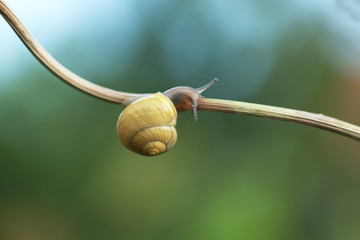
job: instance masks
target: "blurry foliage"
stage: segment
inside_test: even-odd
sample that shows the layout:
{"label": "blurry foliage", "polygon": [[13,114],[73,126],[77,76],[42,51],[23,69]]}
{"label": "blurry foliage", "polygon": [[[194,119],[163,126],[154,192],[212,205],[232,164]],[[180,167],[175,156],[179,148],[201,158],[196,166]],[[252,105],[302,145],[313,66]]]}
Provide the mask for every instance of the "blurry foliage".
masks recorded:
{"label": "blurry foliage", "polygon": [[[1,77],[0,81],[8,82],[0,91],[0,239],[268,239],[360,239],[359,145],[351,140],[320,130],[288,123],[251,117],[201,112],[197,123],[188,112],[179,115],[177,128],[179,136],[177,145],[170,152],[155,158],[138,156],[124,148],[116,137],[115,124],[122,107],[96,99],[71,88],[51,75],[27,53],[19,41],[17,48],[22,48],[24,60],[20,62],[16,72]],[[355,123],[360,123],[357,100],[360,86],[356,72],[350,73],[352,55],[358,50],[351,39],[358,34],[341,30],[343,16],[336,9],[323,11],[320,3],[293,1],[163,1],[109,2],[111,14],[103,9],[93,13],[100,23],[74,27],[76,34],[58,38],[56,48],[50,50],[63,64],[87,79],[112,88],[135,92],[150,92],[163,91],[176,85],[201,86],[216,76],[221,81],[206,92],[205,96],[261,103],[323,113]],[[123,4],[130,4],[131,20],[117,24],[111,21]],[[76,9],[80,15],[88,10]],[[350,75],[356,80],[347,80]]]}

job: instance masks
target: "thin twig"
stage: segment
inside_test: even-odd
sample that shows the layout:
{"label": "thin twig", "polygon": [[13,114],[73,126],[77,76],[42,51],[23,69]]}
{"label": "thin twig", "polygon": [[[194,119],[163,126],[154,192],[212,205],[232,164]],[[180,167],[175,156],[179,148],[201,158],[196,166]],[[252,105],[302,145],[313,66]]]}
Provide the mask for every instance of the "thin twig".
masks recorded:
{"label": "thin twig", "polygon": [[[320,114],[315,114],[307,112],[277,107],[243,102],[227,100],[200,98],[197,109],[203,111],[207,111],[242,114],[253,115],[261,117],[277,119],[285,121],[289,121],[307,125],[323,129],[329,131],[360,141],[360,127],[354,125],[343,121]],[[38,43],[3,0],[0,0],[0,13],[5,19],[34,56],[47,68],[54,74],[62,80],[74,87],[86,93],[104,100],[123,104],[125,100],[134,97],[140,97],[144,94],[138,94],[118,91],[100,86],[89,81],[77,75],[66,68],[58,62]]]}
{"label": "thin twig", "polygon": [[223,100],[219,99],[201,98],[198,106],[198,110],[228,113],[252,115],[262,117],[294,122],[319,128],[329,131],[360,141],[360,127],[322,114],[316,114],[303,111],[271,106],[237,101]]}
{"label": "thin twig", "polygon": [[26,28],[20,21],[16,16],[13,11],[9,8],[3,0],[0,0],[0,12],[1,14],[13,29],[22,41],[34,56],[48,69],[55,75],[65,82],[78,89],[93,96],[97,97],[101,99],[118,103],[122,103],[125,99],[129,97],[139,96],[142,94],[136,94],[116,91],[111,89],[100,86],[89,81],[77,75],[66,68],[62,65],[49,54],[38,42],[30,33]]}

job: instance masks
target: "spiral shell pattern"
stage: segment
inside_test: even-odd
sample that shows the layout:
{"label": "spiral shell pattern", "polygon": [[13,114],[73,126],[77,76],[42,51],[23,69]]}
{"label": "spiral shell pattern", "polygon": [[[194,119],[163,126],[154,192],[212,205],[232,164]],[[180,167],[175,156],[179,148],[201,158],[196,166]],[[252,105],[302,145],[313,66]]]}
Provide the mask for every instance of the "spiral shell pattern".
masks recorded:
{"label": "spiral shell pattern", "polygon": [[138,100],[132,103],[127,107],[124,110],[120,115],[117,124],[117,130],[119,138],[126,148],[137,153],[148,156],[155,156],[171,149],[175,145],[177,138],[177,133],[175,128],[177,116],[177,112],[173,103],[165,96],[159,93],[156,93]]}

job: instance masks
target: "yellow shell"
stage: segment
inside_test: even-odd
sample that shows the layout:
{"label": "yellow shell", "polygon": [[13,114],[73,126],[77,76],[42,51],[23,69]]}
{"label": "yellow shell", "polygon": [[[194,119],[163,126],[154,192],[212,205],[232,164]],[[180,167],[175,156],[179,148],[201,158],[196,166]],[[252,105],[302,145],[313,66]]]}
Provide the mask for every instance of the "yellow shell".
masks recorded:
{"label": "yellow shell", "polygon": [[156,93],[138,100],[132,103],[124,109],[124,110],[120,115],[117,124],[117,131],[120,139],[124,146],[133,151],[140,154],[150,156],[154,156],[170,150],[175,145],[177,138],[177,133],[175,128],[177,116],[177,112],[175,107],[171,101],[165,96],[159,93]]}

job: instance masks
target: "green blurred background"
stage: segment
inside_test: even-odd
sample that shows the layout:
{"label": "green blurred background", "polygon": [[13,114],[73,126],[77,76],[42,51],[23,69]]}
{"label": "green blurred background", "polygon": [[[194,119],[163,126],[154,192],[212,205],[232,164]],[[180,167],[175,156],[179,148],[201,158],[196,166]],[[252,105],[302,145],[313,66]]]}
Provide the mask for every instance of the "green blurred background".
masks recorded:
{"label": "green blurred background", "polygon": [[[295,124],[247,116],[200,112],[197,123],[188,111],[179,115],[177,129],[179,137],[175,149],[154,159],[137,155],[124,148],[117,137],[115,126],[121,106],[91,97],[68,86],[49,73],[27,50],[2,18],[0,24],[0,239],[9,240],[106,239],[162,239],[166,240],[199,239],[295,239],[360,240],[360,146],[358,142],[324,131]],[[7,2],[34,35],[54,57],[74,72],[98,84],[115,89],[133,92],[157,92],[179,85],[199,87],[216,77],[221,80],[203,95],[209,97],[245,101],[285,107],[326,114],[360,125],[360,3],[356,0],[270,0],[120,0],[51,0],[8,0]]]}

